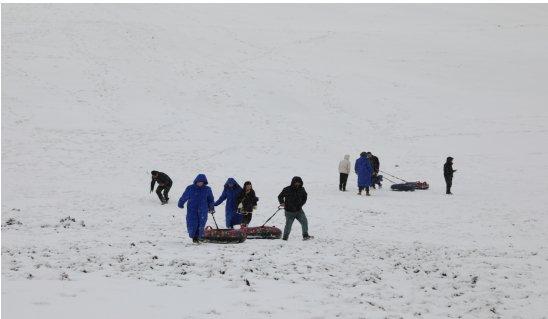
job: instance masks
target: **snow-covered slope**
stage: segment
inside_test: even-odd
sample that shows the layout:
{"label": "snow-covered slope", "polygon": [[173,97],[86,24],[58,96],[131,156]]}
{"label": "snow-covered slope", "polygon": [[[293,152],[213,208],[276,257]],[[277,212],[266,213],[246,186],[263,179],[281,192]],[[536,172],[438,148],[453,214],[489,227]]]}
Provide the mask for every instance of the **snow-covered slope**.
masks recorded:
{"label": "snow-covered slope", "polygon": [[[548,5],[6,5],[2,7],[2,315],[6,318],[272,318],[496,317],[541,318],[548,314],[548,196],[548,123]],[[167,172],[174,180],[171,197],[175,200],[200,171],[206,174],[217,197],[227,177],[252,181],[261,202],[252,224],[260,224],[277,208],[276,196],[295,174],[303,178],[310,199],[305,207],[314,241],[301,242],[298,222],[289,241],[248,241],[239,245],[192,245],[185,232],[184,213],[173,202],[163,207],[148,189],[151,169]],[[411,180],[428,180],[432,190],[398,194],[383,188],[368,198],[354,195],[355,175],[350,175],[351,192],[339,193],[337,163],[347,153],[353,159],[365,149],[379,155],[382,169]],[[442,165],[447,155],[455,157],[454,197],[445,197]],[[285,219],[279,213],[271,223],[281,228]],[[218,220],[223,223],[223,207],[218,207]]]}

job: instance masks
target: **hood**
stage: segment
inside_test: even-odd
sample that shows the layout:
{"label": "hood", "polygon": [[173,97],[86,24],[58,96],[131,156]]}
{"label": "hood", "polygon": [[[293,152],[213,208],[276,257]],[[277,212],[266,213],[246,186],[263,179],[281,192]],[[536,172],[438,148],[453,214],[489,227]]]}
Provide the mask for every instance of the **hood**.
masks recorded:
{"label": "hood", "polygon": [[224,185],[225,188],[228,188],[229,187],[228,184],[231,183],[236,187],[233,188],[237,189],[241,189],[240,185],[237,183],[235,179],[231,177],[232,178],[228,178]]}
{"label": "hood", "polygon": [[451,157],[447,157],[447,161],[446,159],[447,162],[452,162],[453,160],[453,158]]}
{"label": "hood", "polygon": [[345,160],[349,160],[349,155],[345,155],[344,158]]}
{"label": "hood", "polygon": [[291,186],[293,186],[293,185],[297,180],[301,185],[302,188],[304,186],[301,177],[297,176],[296,176],[294,177],[293,177],[291,182]]}
{"label": "hood", "polygon": [[207,179],[205,175],[206,174],[198,174],[193,183],[194,184],[198,183],[199,182],[204,182],[204,185],[207,185],[208,183]]}

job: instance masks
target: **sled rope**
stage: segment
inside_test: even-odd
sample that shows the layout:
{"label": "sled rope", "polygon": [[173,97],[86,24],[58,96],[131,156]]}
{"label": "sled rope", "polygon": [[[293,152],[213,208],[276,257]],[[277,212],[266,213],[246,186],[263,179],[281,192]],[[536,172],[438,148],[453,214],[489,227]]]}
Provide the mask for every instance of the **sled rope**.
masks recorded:
{"label": "sled rope", "polygon": [[218,225],[215,219],[214,214],[211,214],[214,222],[217,229],[219,229]]}
{"label": "sled rope", "polygon": [[282,209],[282,206],[279,206],[277,210],[275,211],[273,215],[269,217],[261,227],[264,227],[268,221],[270,221],[278,212],[279,211]]}
{"label": "sled rope", "polygon": [[407,181],[403,179],[393,175],[387,172],[380,170],[379,171],[381,172],[392,177],[402,181],[406,183],[407,183]]}
{"label": "sled rope", "polygon": [[383,178],[394,184],[396,184],[398,183],[392,180],[387,177],[383,176]]}

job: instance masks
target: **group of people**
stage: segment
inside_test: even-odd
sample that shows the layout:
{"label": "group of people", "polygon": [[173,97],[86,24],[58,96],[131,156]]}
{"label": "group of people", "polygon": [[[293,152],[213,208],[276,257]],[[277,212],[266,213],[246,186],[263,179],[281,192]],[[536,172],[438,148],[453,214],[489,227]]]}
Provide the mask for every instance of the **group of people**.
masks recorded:
{"label": "group of people", "polygon": [[[189,237],[195,242],[199,242],[204,239],[206,222],[208,218],[208,213],[212,214],[216,213],[214,207],[219,205],[226,201],[225,210],[225,220],[227,228],[233,228],[236,224],[246,228],[251,221],[253,211],[256,210],[259,199],[256,195],[251,182],[246,180],[242,188],[233,177],[227,179],[220,197],[215,201],[212,191],[204,174],[199,174],[191,185],[187,186],[178,202],[178,207],[183,208],[187,203],[187,211],[186,220]],[[302,208],[305,204],[308,196],[300,177],[296,176],[292,179],[291,184],[283,189],[278,196],[279,206],[285,210],[286,221],[282,239],[287,240],[291,231],[292,225],[295,219],[301,224],[303,240],[314,238],[308,234],[308,221]],[[381,187],[382,176],[378,174],[380,170],[380,160],[370,152],[362,152],[354,165],[354,171],[357,175],[358,195],[362,195],[362,191],[365,190],[365,195],[370,197],[370,187],[375,188],[376,184]],[[151,171],[152,176],[150,192],[154,191],[154,185],[159,183],[156,192],[162,204],[167,204],[169,200],[169,192],[173,183],[171,179],[167,174],[157,171]],[[339,171],[340,175],[339,186],[339,191],[346,191],[346,186],[351,167],[349,155],[345,155],[339,164]],[[451,194],[453,174],[456,170],[452,168],[454,158],[448,157],[444,167],[444,176],[446,183],[446,194]]]}
{"label": "group of people", "polygon": [[[362,152],[359,158],[355,161],[354,170],[358,178],[358,195],[361,195],[363,190],[365,190],[366,196],[370,196],[370,187],[375,188],[377,185],[382,188],[382,178],[379,174],[380,164],[378,157],[369,152]],[[339,161],[339,191],[346,191],[346,185],[351,169],[351,164],[349,159],[350,155],[345,155],[343,160]]]}
{"label": "group of people", "polygon": [[[377,156],[374,155],[370,152],[362,152],[359,158],[355,161],[354,170],[358,178],[358,195],[361,195],[364,188],[366,192],[366,196],[370,196],[370,187],[375,189],[377,184],[381,189],[382,185],[382,175],[379,175],[380,167],[380,162]],[[339,161],[339,191],[346,191],[346,186],[349,174],[351,170],[350,155],[345,155],[343,160]],[[453,169],[453,157],[447,157],[446,162],[444,165],[444,177],[446,184],[446,194],[452,195],[451,189],[452,185],[453,175],[457,170]]]}
{"label": "group of people", "polygon": [[[259,199],[256,195],[251,182],[246,180],[242,188],[233,177],[227,179],[220,197],[215,202],[212,190],[208,185],[207,177],[203,174],[199,174],[191,185],[187,186],[178,202],[178,207],[183,209],[187,205],[186,223],[189,236],[196,243],[204,240],[205,228],[209,214],[215,214],[215,207],[226,201],[225,210],[225,220],[227,228],[233,228],[236,224],[246,228],[251,221],[253,211],[256,210]],[[292,225],[295,219],[301,224],[303,240],[314,238],[308,234],[308,221],[302,208],[307,200],[307,193],[303,186],[303,180],[296,175],[292,180],[290,185],[284,188],[278,196],[279,206],[285,210],[286,222],[282,239],[287,240],[291,231]],[[162,204],[167,204],[169,200],[169,191],[172,185],[172,180],[167,174],[152,170],[151,193],[156,182],[159,185],[156,192]]]}

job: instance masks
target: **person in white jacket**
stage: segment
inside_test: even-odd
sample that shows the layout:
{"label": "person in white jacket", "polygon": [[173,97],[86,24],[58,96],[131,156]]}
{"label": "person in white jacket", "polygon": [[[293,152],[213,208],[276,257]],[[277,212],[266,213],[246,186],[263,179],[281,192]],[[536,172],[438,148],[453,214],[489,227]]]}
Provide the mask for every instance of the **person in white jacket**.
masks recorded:
{"label": "person in white jacket", "polygon": [[339,166],[340,179],[339,186],[339,190],[342,191],[346,191],[346,185],[349,173],[350,173],[351,169],[351,164],[349,160],[349,155],[345,155],[343,160],[340,161]]}

